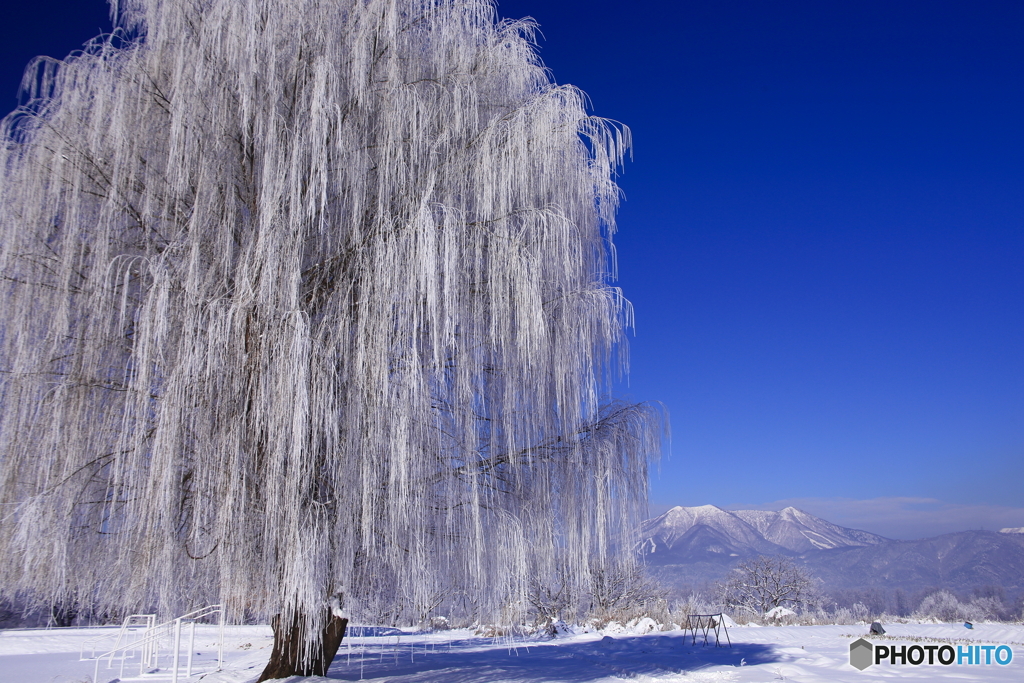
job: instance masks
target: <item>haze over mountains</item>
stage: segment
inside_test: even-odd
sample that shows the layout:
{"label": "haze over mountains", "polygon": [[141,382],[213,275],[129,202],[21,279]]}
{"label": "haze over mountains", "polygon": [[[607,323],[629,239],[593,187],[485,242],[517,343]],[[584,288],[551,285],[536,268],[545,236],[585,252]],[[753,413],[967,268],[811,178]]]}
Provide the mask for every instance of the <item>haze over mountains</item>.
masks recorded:
{"label": "haze over mountains", "polygon": [[823,581],[825,590],[878,589],[918,592],[934,588],[946,588],[961,592],[985,586],[999,586],[1014,595],[1024,590],[1024,534],[1006,528],[1003,532],[965,531],[912,541],[893,540],[861,530],[845,528],[791,507],[778,511],[727,511],[712,505],[693,507],[677,507],[644,523],[642,530],[642,552],[653,573],[670,586],[695,588],[720,580],[736,563],[757,555],[786,555],[803,565],[814,576]]}

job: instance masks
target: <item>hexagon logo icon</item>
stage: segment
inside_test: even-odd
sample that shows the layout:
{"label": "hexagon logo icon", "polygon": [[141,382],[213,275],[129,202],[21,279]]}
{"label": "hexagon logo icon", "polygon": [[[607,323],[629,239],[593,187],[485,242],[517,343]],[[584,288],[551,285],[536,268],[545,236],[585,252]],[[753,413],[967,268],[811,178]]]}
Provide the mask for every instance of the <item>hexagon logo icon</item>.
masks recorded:
{"label": "hexagon logo icon", "polygon": [[862,671],[873,664],[873,644],[862,637],[850,644],[850,664],[856,668]]}

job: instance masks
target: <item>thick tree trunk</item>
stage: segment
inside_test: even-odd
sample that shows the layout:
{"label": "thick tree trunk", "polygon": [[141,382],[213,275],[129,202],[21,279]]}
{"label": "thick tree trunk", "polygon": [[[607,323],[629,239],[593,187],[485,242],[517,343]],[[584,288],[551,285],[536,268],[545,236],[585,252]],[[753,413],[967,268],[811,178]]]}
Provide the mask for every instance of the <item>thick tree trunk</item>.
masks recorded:
{"label": "thick tree trunk", "polygon": [[76,603],[59,603],[52,606],[51,613],[53,622],[56,627],[69,627],[73,625],[74,620],[78,615]]}
{"label": "thick tree trunk", "polygon": [[328,614],[326,624],[318,643],[311,654],[308,661],[303,661],[304,628],[300,615],[296,615],[289,626],[283,624],[279,615],[271,621],[274,632],[274,644],[269,663],[256,683],[274,679],[286,678],[293,675],[309,676],[315,675],[325,676],[337,652],[347,629],[348,619]]}

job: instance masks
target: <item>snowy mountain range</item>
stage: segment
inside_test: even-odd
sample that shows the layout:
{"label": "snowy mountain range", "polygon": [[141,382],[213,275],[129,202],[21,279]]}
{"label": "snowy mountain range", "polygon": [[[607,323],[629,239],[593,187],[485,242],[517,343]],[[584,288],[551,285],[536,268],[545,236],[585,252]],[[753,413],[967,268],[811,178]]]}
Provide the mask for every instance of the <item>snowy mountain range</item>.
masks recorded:
{"label": "snowy mountain range", "polygon": [[676,506],[662,515],[645,522],[642,530],[643,552],[649,565],[689,563],[699,561],[724,561],[761,554],[798,555],[809,551],[880,544],[890,540],[876,534],[839,526],[792,507],[777,511],[744,510],[727,511],[712,505],[695,507]]}
{"label": "snowy mountain range", "polygon": [[926,539],[903,541],[890,539],[864,531],[843,527],[791,507],[778,511],[727,511],[712,505],[675,508],[643,523],[641,551],[653,574],[669,586],[698,587],[721,579],[736,563],[760,554],[789,556],[823,581],[827,589],[901,589],[912,592],[938,587],[964,591],[983,586],[1000,586],[1014,594],[1024,591],[1024,533],[1017,529],[1003,529],[1000,533],[977,530],[952,533]]}
{"label": "snowy mountain range", "polygon": [[910,541],[891,541],[873,546],[806,553],[798,558],[813,575],[823,580],[826,585],[837,587],[901,587],[907,590],[917,590],[929,587],[943,587],[958,591],[965,591],[984,586],[999,586],[1009,594],[1020,594],[1024,589],[1024,535],[980,530],[970,530]]}

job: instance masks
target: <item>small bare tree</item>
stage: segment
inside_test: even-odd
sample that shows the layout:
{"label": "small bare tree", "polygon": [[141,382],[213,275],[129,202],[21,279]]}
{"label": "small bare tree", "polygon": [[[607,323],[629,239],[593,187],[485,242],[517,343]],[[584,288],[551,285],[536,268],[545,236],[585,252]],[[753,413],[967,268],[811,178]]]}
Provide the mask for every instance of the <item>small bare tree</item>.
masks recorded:
{"label": "small bare tree", "polygon": [[566,618],[574,618],[579,606],[579,588],[567,573],[565,567],[559,567],[550,579],[546,581],[535,578],[531,581],[528,597],[529,602],[533,612],[536,625],[542,628],[551,629],[555,623]]}
{"label": "small bare tree", "polygon": [[627,560],[621,561],[591,562],[589,569],[589,580],[580,582],[580,575],[567,566],[560,566],[545,578],[536,577],[531,581],[528,598],[535,625],[552,631],[557,622],[586,618],[603,626],[614,620],[625,623],[635,618],[649,616],[663,622],[668,619],[667,591],[645,573],[643,566]]}
{"label": "small bare tree", "polygon": [[591,569],[591,611],[599,616],[609,615],[615,612],[647,606],[666,599],[668,593],[646,574],[641,565],[629,563],[625,564],[594,565]]}
{"label": "small bare tree", "polygon": [[730,609],[740,608],[760,617],[775,607],[800,608],[814,601],[817,594],[813,579],[790,559],[780,556],[759,556],[736,566],[726,581],[718,585],[719,596],[723,604]]}

